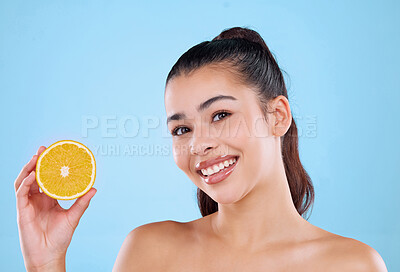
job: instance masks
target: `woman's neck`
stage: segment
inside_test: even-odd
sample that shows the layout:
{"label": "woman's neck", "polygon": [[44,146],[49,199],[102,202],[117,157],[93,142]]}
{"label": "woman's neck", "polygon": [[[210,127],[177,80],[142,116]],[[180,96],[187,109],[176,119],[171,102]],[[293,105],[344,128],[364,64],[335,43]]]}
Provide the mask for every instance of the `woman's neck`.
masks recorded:
{"label": "woman's neck", "polygon": [[213,230],[216,235],[231,246],[235,248],[244,248],[257,250],[257,248],[270,244],[282,242],[291,242],[302,239],[299,236],[300,229],[312,225],[300,216],[295,207],[292,200],[286,176],[282,164],[281,170],[277,172],[272,182],[261,182],[257,183],[256,187],[238,202],[231,204],[218,204],[218,211],[210,216],[210,223]]}

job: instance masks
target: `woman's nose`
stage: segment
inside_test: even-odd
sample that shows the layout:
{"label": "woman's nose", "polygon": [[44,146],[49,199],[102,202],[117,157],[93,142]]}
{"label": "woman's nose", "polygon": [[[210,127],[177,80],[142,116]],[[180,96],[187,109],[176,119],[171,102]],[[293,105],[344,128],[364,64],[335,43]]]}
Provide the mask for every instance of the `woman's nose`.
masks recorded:
{"label": "woman's nose", "polygon": [[218,145],[217,142],[215,135],[214,135],[210,132],[210,128],[207,126],[198,126],[197,129],[194,129],[192,134],[192,138],[189,145],[191,155],[203,155],[207,154],[207,153]]}
{"label": "woman's nose", "polygon": [[193,155],[205,155],[208,151],[209,150],[213,147],[207,144],[199,144],[197,145],[191,145],[190,148],[190,153]]}
{"label": "woman's nose", "polygon": [[201,135],[196,135],[195,136],[196,132],[190,142],[190,153],[193,155],[204,155],[217,146],[217,144],[215,140],[213,137]]}

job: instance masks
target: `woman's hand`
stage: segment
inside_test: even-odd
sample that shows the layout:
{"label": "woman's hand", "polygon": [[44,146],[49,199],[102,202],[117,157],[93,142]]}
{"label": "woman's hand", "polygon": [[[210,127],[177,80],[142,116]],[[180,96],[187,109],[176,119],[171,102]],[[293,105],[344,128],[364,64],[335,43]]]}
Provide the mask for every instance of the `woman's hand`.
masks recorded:
{"label": "woman's hand", "polygon": [[73,205],[68,210],[61,207],[56,200],[39,191],[39,187],[35,179],[35,169],[37,160],[39,156],[47,147],[41,146],[38,151],[22,169],[15,181],[16,202],[17,212],[17,219],[21,248],[25,264],[27,271],[65,271],[65,258],[66,252],[79,221],[88,206],[91,199],[97,191],[95,188],[91,188],[89,192],[77,199]]}

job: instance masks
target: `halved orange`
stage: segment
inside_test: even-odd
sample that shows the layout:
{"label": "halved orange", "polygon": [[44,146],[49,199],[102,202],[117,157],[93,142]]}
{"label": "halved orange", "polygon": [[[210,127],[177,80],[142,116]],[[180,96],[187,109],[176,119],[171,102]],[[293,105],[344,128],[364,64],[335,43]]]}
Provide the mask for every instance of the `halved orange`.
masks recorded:
{"label": "halved orange", "polygon": [[40,154],[36,164],[36,181],[43,192],[50,197],[61,200],[70,200],[75,199],[87,193],[94,184],[96,173],[96,166],[95,159],[91,151],[84,144],[71,140],[62,140],[51,145]]}

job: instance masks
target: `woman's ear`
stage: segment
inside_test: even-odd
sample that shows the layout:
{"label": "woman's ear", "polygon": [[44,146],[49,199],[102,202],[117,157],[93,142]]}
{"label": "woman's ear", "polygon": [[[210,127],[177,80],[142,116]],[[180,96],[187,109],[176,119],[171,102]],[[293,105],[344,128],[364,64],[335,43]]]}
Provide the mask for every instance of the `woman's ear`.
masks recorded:
{"label": "woman's ear", "polygon": [[271,104],[274,118],[272,118],[273,122],[272,126],[273,128],[273,135],[280,137],[284,135],[288,130],[291,124],[292,118],[291,111],[288,99],[284,96],[280,95],[278,96],[272,100]]}

